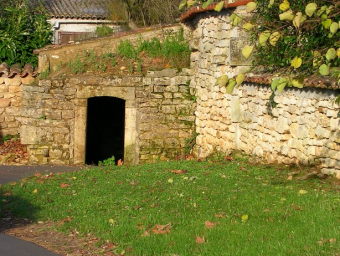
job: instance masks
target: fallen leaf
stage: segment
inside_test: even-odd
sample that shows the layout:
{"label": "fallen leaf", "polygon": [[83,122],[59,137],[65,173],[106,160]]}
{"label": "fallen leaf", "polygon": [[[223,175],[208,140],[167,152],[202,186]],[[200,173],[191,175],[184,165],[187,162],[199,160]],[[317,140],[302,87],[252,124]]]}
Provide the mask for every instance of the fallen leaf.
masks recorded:
{"label": "fallen leaf", "polygon": [[134,209],[137,210],[141,208],[143,206],[138,205],[140,206],[134,206]]}
{"label": "fallen leaf", "polygon": [[121,166],[125,163],[121,160],[123,159],[119,159],[117,163],[117,166]]}
{"label": "fallen leaf", "polygon": [[173,183],[173,179],[171,177],[169,180],[168,178],[168,183]]}
{"label": "fallen leaf", "polygon": [[219,225],[219,222],[215,222],[207,221],[205,223],[205,227],[209,229],[215,228],[213,227],[217,225],[218,223]]}
{"label": "fallen leaf", "polygon": [[133,181],[131,182],[130,183],[131,186],[135,186],[137,184]]}
{"label": "fallen leaf", "polygon": [[204,244],[205,243],[205,239],[203,236],[202,238],[198,236],[196,236],[196,244]]}
{"label": "fallen leaf", "polygon": [[222,214],[216,214],[215,217],[218,218],[224,218],[226,217]]}
{"label": "fallen leaf", "polygon": [[171,173],[178,174],[184,174],[188,172],[187,170],[172,170]]}
{"label": "fallen leaf", "polygon": [[298,210],[301,211],[301,207],[298,206],[294,204],[291,205],[294,210]]}
{"label": "fallen leaf", "polygon": [[145,237],[150,236],[150,233],[147,231],[146,231],[140,236]]}
{"label": "fallen leaf", "polygon": [[42,175],[39,173],[35,173],[34,176],[36,177],[40,177]]}
{"label": "fallen leaf", "polygon": [[35,188],[32,192],[33,194],[34,192],[34,194],[38,192],[37,188],[36,190]]}
{"label": "fallen leaf", "polygon": [[59,223],[59,225],[64,225],[65,222],[69,222],[73,220],[69,217],[62,219]]}
{"label": "fallen leaf", "polygon": [[60,186],[61,188],[70,187],[71,185],[64,183],[63,182]]}
{"label": "fallen leaf", "polygon": [[291,175],[286,179],[288,180],[292,180],[293,178],[293,176]]}
{"label": "fallen leaf", "polygon": [[307,194],[309,192],[305,190],[301,190],[300,189],[299,194],[304,195],[302,194]]}
{"label": "fallen leaf", "polygon": [[16,185],[16,182],[13,182],[9,185],[14,186]]}
{"label": "fallen leaf", "polygon": [[335,243],[337,241],[335,240],[337,239],[333,238],[329,240],[330,244]]}
{"label": "fallen leaf", "polygon": [[155,234],[164,234],[172,232],[170,231],[171,227],[171,222],[167,223],[169,224],[163,225],[155,225],[152,231]]}
{"label": "fallen leaf", "polygon": [[242,215],[241,220],[242,218],[242,222],[246,222],[249,218],[249,216],[247,215]]}

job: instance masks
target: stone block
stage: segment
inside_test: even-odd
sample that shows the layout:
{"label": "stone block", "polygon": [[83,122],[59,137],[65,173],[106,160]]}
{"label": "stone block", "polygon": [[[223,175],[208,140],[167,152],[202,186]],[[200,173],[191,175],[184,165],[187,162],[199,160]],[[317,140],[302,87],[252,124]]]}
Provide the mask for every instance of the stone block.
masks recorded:
{"label": "stone block", "polygon": [[0,99],[0,108],[4,108],[10,106],[11,102],[11,100],[9,99]]}
{"label": "stone block", "polygon": [[7,86],[11,85],[13,86],[17,86],[21,85],[21,77],[18,75],[17,75],[12,78],[4,78],[4,81]]}
{"label": "stone block", "polygon": [[28,75],[23,78],[21,78],[21,83],[24,85],[28,85],[32,84],[35,80],[35,78],[30,75]]}

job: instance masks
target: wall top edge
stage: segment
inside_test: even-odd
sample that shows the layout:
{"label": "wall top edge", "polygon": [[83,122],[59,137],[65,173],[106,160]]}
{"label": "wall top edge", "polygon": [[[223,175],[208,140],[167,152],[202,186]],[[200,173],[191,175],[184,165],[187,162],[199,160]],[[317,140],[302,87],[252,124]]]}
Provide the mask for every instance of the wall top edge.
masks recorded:
{"label": "wall top edge", "polygon": [[[303,82],[304,86],[304,87],[317,88],[336,90],[340,90],[340,86],[338,83],[336,78],[329,76],[325,76],[313,75],[305,78]],[[267,85],[271,85],[273,79],[279,77],[279,76],[268,73],[265,73],[261,74],[248,74],[245,79],[245,82],[249,82],[257,84]]]}
{"label": "wall top edge", "polygon": [[[219,1],[213,3],[206,8],[204,9],[202,6],[202,5],[192,7],[187,10],[181,17],[181,22],[187,21],[188,20],[194,17],[200,13],[211,11],[214,11],[215,6],[219,3]],[[249,3],[249,2],[253,2],[253,0],[237,0],[231,1],[233,0],[228,0],[226,1],[225,2],[223,8],[224,9],[232,8],[245,5]]]}

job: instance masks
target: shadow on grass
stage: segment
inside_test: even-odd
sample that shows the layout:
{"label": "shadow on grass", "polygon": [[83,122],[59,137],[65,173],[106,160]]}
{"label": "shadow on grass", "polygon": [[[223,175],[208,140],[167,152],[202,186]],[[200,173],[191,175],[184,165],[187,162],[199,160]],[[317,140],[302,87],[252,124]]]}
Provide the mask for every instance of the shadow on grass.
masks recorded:
{"label": "shadow on grass", "polygon": [[0,187],[0,233],[12,228],[21,227],[26,225],[36,220],[36,213],[40,210],[35,206],[34,206],[28,201],[24,199],[17,196],[11,195],[10,192],[5,191],[4,189]]}

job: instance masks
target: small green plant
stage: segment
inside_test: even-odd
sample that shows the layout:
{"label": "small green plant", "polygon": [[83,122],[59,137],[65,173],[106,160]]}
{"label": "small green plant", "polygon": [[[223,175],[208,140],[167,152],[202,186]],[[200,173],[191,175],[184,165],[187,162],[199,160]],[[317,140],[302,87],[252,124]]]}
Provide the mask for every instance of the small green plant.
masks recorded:
{"label": "small green plant", "polygon": [[192,150],[196,143],[196,139],[199,134],[200,133],[195,132],[192,137],[189,138],[185,140],[185,152],[186,154],[190,154],[191,150]]}
{"label": "small green plant", "polygon": [[134,70],[133,62],[132,64],[130,61],[128,69],[130,74],[132,74]]}
{"label": "small green plant", "polygon": [[102,63],[101,62],[100,67],[101,72],[105,72],[107,68],[105,64],[106,63]]}
{"label": "small green plant", "polygon": [[124,40],[126,41],[120,41],[119,46],[118,44],[117,51],[118,55],[119,55],[125,58],[135,59],[137,55],[136,51],[134,47],[130,41],[128,40]]}
{"label": "small green plant", "polygon": [[74,62],[72,64],[72,61],[69,62],[70,67],[73,74],[80,74],[84,72],[85,72],[84,63],[80,60],[81,59],[77,56]]}
{"label": "small green plant", "polygon": [[143,62],[140,58],[137,62],[137,66],[136,71],[138,72],[142,72],[142,66]]}
{"label": "small green plant", "polygon": [[41,72],[40,74],[40,78],[43,79],[47,79],[49,77],[50,73],[50,69],[46,69],[46,70]]}
{"label": "small green plant", "polygon": [[46,115],[42,115],[41,118],[42,120],[46,120]]}
{"label": "small green plant", "polygon": [[113,33],[113,29],[108,26],[104,25],[97,27],[95,31],[96,35],[100,37],[105,36],[111,35]]}
{"label": "small green plant", "polygon": [[3,141],[6,142],[10,141],[11,140],[15,140],[19,139],[19,134],[12,135],[8,134],[7,134],[3,137]]}
{"label": "small green plant", "polygon": [[115,57],[113,57],[111,61],[111,66],[114,67],[115,67],[117,63]]}
{"label": "small green plant", "polygon": [[115,157],[113,156],[110,158],[106,159],[102,161],[100,161],[98,162],[98,166],[114,166],[115,164]]}

